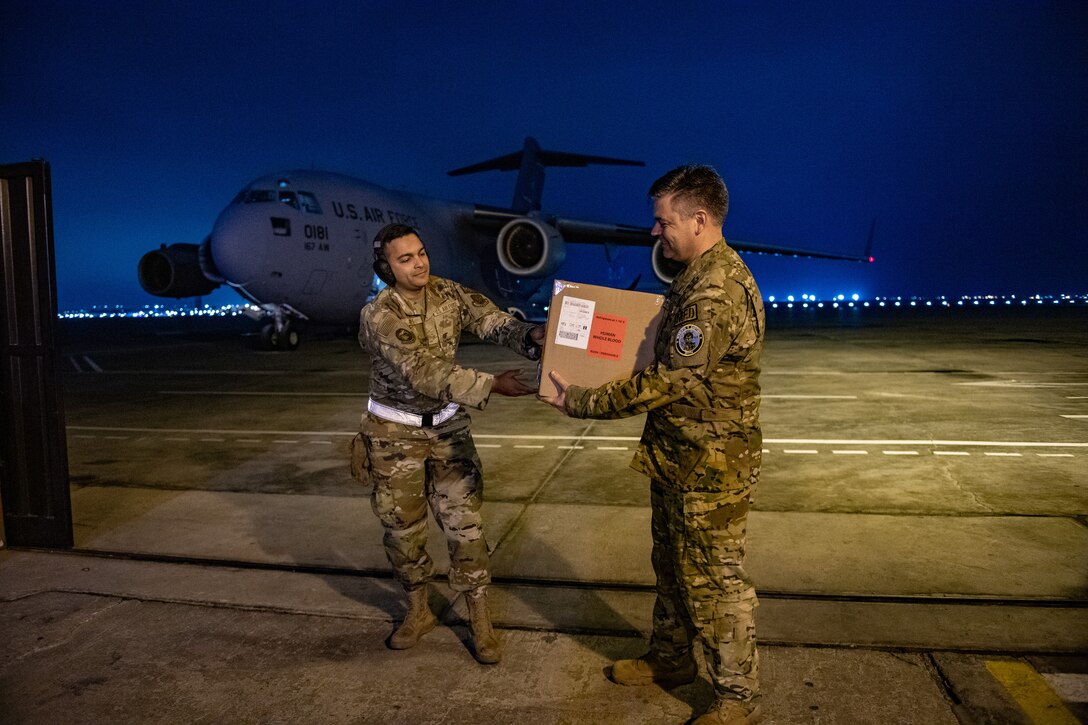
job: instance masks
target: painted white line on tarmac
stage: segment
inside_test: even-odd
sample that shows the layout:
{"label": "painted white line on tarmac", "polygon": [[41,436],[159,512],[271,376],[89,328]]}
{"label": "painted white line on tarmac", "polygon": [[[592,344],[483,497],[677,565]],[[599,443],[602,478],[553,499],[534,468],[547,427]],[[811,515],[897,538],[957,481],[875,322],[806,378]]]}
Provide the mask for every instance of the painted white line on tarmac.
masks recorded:
{"label": "painted white line on tarmac", "polygon": [[[949,446],[959,447],[1036,448],[1065,448],[1088,449],[1088,442],[1028,441],[976,441],[929,439],[764,439],[764,444],[833,446],[838,445],[883,446],[917,446],[926,447]],[[349,430],[303,431],[293,430],[207,429],[128,427],[68,425],[68,431],[133,432],[149,434],[185,434],[262,435],[330,436],[355,436],[357,431]],[[623,442],[636,442],[640,440],[640,436],[598,436],[575,433],[560,435],[519,435],[474,433],[473,438],[484,440],[531,440],[548,441],[565,440]]]}
{"label": "painted white line on tarmac", "polygon": [[258,444],[264,442],[257,439],[235,439],[235,443]]}
{"label": "painted white line on tarmac", "polygon": [[787,454],[818,454],[818,450],[812,449],[785,449],[783,452]]}
{"label": "painted white line on tarmac", "polygon": [[626,446],[597,446],[597,450],[605,450],[622,451],[626,451],[630,448]]}
{"label": "painted white line on tarmac", "polygon": [[1074,457],[1073,454],[1067,453],[1050,453],[1052,454],[1044,453],[1037,453],[1036,455],[1039,457]]}
{"label": "painted white line on tarmac", "polygon": [[885,450],[881,452],[885,455],[919,455],[918,451],[896,450]]}
{"label": "painted white line on tarmac", "polygon": [[933,451],[933,455],[944,456],[968,456],[972,455],[968,452],[958,451]]}
{"label": "painted white line on tarmac", "polygon": [[577,433],[562,435],[507,434],[490,434],[473,432],[474,439],[494,439],[517,440],[568,440],[575,439],[587,441],[639,441],[641,436],[602,436],[584,435]]}
{"label": "painted white line on tarmac", "polygon": [[313,445],[332,445],[332,441],[318,440],[312,440],[308,442]]}
{"label": "painted white line on tarmac", "polygon": [[[281,376],[299,374],[300,370],[282,369],[259,370],[249,369],[219,369],[215,370],[203,369],[199,370],[191,369],[142,369],[138,370],[117,370],[103,371],[104,374],[123,375],[140,375],[173,376],[187,375],[208,376]],[[312,370],[304,372],[306,376],[323,375],[359,375],[358,370]]]}
{"label": "painted white line on tarmac", "polygon": [[524,449],[542,449],[545,447],[542,445],[534,445],[516,444],[513,448]]}
{"label": "painted white line on tarmac", "polygon": [[999,457],[1021,457],[1023,454],[1016,452],[984,452],[984,456]]}
{"label": "painted white line on tarmac", "polygon": [[188,442],[192,439],[185,437],[168,437],[163,439],[164,441],[173,442]]}
{"label": "painted white line on tarmac", "polygon": [[1062,415],[1061,417],[1069,419],[1088,419],[1088,415]]}
{"label": "painted white line on tarmac", "polygon": [[1088,399],[1088,396],[1066,396],[1067,399],[1075,400],[1079,400]]}
{"label": "painted white line on tarmac", "polygon": [[832,450],[832,454],[843,455],[868,455],[869,451],[859,450]]}
{"label": "painted white line on tarmac", "polygon": [[500,448],[503,446],[500,444],[494,444],[476,443],[474,447],[481,448]]}
{"label": "painted white line on tarmac", "polygon": [[1043,383],[1030,383],[1011,380],[1009,381],[993,381],[953,383],[953,385],[976,387],[1027,388],[1049,388],[1072,387],[1079,387],[1088,386],[1088,382]]}
{"label": "painted white line on tarmac", "polygon": [[784,394],[770,395],[766,394],[761,396],[764,399],[803,399],[807,400],[824,399],[856,400],[858,396],[852,395],[802,395]]}
{"label": "painted white line on tarmac", "polygon": [[[269,435],[332,436],[343,435],[352,436],[356,435],[357,431],[294,431],[272,430],[232,429],[199,429],[177,428],[147,428],[125,427],[89,426],[67,425],[67,430],[103,431],[136,432],[158,434],[169,433],[212,434],[237,435]],[[572,435],[564,438],[571,438],[578,437]]]}
{"label": "painted white line on tarmac", "polygon": [[168,390],[159,390],[157,394],[164,395],[221,396],[226,395],[250,396],[285,397],[367,397],[367,393],[349,392],[322,392],[254,391],[219,390],[182,391]]}
{"label": "painted white line on tarmac", "polygon": [[203,442],[222,442],[226,439],[220,438],[201,438],[200,441]]}
{"label": "painted white line on tarmac", "polygon": [[1048,442],[1026,441],[976,441],[927,439],[904,439],[900,440],[888,439],[764,439],[764,443],[828,445],[862,445],[877,446],[894,445],[931,447],[940,446],[993,447],[1027,447],[1088,448],[1088,442]]}
{"label": "painted white line on tarmac", "polygon": [[557,447],[558,449],[579,450],[583,450],[585,446],[571,445],[558,445]]}

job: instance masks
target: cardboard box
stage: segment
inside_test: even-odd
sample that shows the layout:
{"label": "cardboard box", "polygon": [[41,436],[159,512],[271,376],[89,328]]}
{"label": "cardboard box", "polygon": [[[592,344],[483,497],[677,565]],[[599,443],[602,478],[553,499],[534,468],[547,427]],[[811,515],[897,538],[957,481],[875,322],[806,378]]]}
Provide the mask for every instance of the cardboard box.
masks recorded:
{"label": "cardboard box", "polygon": [[570,384],[591,387],[613,380],[626,378],[652,363],[654,342],[663,311],[664,296],[559,280],[555,280],[547,324],[547,331],[541,365],[539,394],[553,396],[558,392],[548,373],[555,370]]}

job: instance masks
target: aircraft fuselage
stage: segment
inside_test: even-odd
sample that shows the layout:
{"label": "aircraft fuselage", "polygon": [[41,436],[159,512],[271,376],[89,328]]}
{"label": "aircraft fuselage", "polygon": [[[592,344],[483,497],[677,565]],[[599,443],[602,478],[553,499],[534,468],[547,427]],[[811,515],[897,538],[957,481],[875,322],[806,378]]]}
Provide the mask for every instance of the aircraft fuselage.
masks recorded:
{"label": "aircraft fuselage", "polygon": [[312,320],[352,323],[372,290],[372,240],[379,228],[394,221],[415,227],[425,241],[434,274],[452,277],[513,305],[518,297],[505,294],[496,278],[486,280],[481,259],[494,241],[465,222],[473,217],[474,205],[390,190],[352,177],[317,171],[294,171],[260,177],[247,186],[218,217],[207,244],[212,261],[223,279],[250,300],[288,305]]}

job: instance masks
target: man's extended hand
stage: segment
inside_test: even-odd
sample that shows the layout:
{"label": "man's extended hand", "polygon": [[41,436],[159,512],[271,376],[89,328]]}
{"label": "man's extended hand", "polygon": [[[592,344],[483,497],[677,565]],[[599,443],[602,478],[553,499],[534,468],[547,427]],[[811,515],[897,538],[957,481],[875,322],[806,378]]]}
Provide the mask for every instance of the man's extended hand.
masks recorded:
{"label": "man's extended hand", "polygon": [[545,327],[542,325],[537,325],[530,330],[530,337],[534,344],[543,346],[545,337]]}
{"label": "man's extended hand", "polygon": [[539,395],[539,399],[555,407],[566,415],[565,404],[565,394],[569,384],[560,374],[554,371],[549,371],[549,377],[555,385],[558,390],[557,394],[553,396]]}
{"label": "man's extended hand", "polygon": [[528,385],[519,378],[520,370],[515,369],[511,369],[495,375],[492,391],[502,395],[514,397],[528,395],[534,393],[536,390]]}

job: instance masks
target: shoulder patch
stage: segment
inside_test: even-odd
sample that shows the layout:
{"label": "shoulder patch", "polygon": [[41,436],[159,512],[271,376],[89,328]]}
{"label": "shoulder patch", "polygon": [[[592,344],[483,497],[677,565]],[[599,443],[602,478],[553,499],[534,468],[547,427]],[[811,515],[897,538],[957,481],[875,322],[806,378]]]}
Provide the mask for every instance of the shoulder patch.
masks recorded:
{"label": "shoulder patch", "polygon": [[387,314],[380,314],[380,312],[373,315],[373,320],[375,324],[375,329],[378,335],[384,337],[392,333],[400,323],[393,315]]}
{"label": "shoulder patch", "polygon": [[400,328],[395,333],[398,340],[405,344],[409,344],[415,341],[415,335],[409,330],[405,328]]}
{"label": "shoulder patch", "polygon": [[488,305],[488,299],[479,293],[473,293],[470,295],[470,299],[473,305],[477,307],[483,307]]}
{"label": "shoulder patch", "polygon": [[684,308],[679,316],[679,322],[688,322],[697,319],[698,315],[698,306],[693,304]]}
{"label": "shoulder patch", "polygon": [[692,324],[686,324],[678,329],[675,338],[675,346],[676,350],[681,356],[688,357],[699,351],[703,344],[704,338],[703,331],[698,325]]}

